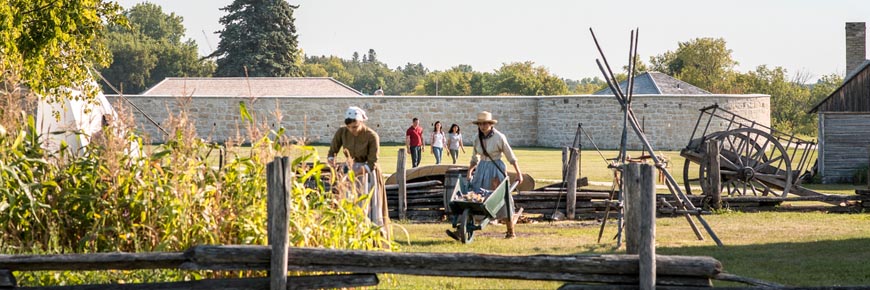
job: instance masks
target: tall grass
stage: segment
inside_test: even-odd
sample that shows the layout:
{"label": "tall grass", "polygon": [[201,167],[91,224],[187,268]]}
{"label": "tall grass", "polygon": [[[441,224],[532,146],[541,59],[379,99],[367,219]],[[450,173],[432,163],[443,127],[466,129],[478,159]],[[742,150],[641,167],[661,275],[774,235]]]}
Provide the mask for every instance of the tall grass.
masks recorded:
{"label": "tall grass", "polygon": [[[265,164],[280,155],[291,155],[298,178],[291,188],[291,243],[296,246],[360,249],[376,249],[392,243],[381,236],[381,228],[368,221],[363,211],[355,205],[359,200],[336,199],[321,185],[309,188],[304,185],[309,176],[319,176],[324,167],[313,148],[300,145],[290,145],[282,130],[272,131],[257,126],[253,120],[244,125],[254,139],[229,141],[226,147],[229,156],[222,168],[208,161],[208,157],[221,148],[196,136],[194,125],[184,110],[171,116],[166,124],[170,130],[164,144],[145,149],[143,139],[133,133],[129,111],[119,105],[121,118],[92,137],[93,142],[81,152],[68,152],[66,146],[56,153],[44,151],[40,146],[46,136],[39,136],[32,115],[18,104],[35,103],[35,97],[0,89],[4,106],[0,110],[0,198],[0,252],[7,254],[46,253],[82,253],[116,251],[144,252],[149,251],[181,251],[198,244],[266,244],[266,193]],[[16,273],[22,285],[35,285],[172,280],[227,275],[260,275],[260,273],[217,273],[166,271],[113,271],[97,273]],[[235,145],[246,141],[252,143],[252,150],[240,150]]]}

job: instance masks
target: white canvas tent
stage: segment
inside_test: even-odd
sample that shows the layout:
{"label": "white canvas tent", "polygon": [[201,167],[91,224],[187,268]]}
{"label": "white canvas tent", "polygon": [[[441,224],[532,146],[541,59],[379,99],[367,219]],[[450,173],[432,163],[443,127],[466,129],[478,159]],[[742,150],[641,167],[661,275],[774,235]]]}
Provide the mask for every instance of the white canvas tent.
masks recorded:
{"label": "white canvas tent", "polygon": [[[46,151],[56,152],[60,149],[62,141],[66,143],[68,152],[75,154],[81,154],[83,148],[89,144],[92,136],[102,130],[103,115],[110,115],[114,121],[118,119],[117,114],[103,93],[99,92],[94,101],[74,100],[82,96],[83,91],[72,89],[67,89],[72,97],[60,102],[49,103],[45,98],[40,98],[37,109],[36,120],[37,131],[42,135],[42,146]],[[132,142],[129,153],[138,154],[138,143]],[[59,115],[58,119],[55,114]]]}

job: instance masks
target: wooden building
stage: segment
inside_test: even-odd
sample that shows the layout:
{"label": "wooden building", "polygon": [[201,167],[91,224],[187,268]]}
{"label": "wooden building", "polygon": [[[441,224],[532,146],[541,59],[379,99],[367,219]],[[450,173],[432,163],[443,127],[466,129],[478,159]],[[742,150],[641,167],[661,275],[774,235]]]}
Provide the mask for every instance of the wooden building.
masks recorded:
{"label": "wooden building", "polygon": [[[853,182],[857,173],[862,170],[866,170],[870,159],[870,60],[866,60],[864,45],[865,41],[864,34],[864,23],[847,23],[846,27],[847,37],[847,55],[860,56],[861,62],[851,59],[847,60],[847,64],[858,64],[857,67],[847,67],[849,73],[844,80],[843,84],[827,97],[814,106],[808,113],[818,113],[818,136],[819,140],[818,169],[824,183],[834,183]],[[860,40],[854,43],[860,43],[860,47],[856,48],[850,45],[850,37],[854,39],[856,34]]]}

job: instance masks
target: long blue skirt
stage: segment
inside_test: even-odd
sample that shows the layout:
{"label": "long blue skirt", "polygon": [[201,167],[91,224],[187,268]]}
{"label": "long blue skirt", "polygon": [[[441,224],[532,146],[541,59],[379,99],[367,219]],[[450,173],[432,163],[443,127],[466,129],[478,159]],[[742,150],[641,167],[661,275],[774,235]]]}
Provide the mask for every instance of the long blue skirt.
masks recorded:
{"label": "long blue skirt", "polygon": [[[491,161],[480,161],[474,173],[471,183],[471,190],[477,192],[483,192],[483,190],[492,191],[507,177],[502,172],[507,172],[505,163],[501,160]],[[507,218],[507,213],[505,207],[502,207],[497,214],[497,218]],[[513,200],[512,195],[509,199]],[[502,168],[501,172],[498,168]],[[492,180],[498,180],[495,182]],[[495,186],[491,185],[495,183]],[[512,208],[511,210],[515,212]]]}

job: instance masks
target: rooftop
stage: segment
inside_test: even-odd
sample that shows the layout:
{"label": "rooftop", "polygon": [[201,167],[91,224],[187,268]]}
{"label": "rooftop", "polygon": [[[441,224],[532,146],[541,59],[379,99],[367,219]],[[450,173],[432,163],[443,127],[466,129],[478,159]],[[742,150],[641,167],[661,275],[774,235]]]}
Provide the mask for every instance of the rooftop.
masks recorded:
{"label": "rooftop", "polygon": [[144,92],[140,95],[166,95],[189,96],[239,96],[250,97],[273,96],[358,96],[362,93],[332,78],[326,77],[253,77],[249,78],[239,77],[181,78],[172,77],[165,79]]}
{"label": "rooftop", "polygon": [[[705,95],[711,93],[688,83],[672,77],[666,74],[659,72],[645,72],[635,76],[634,80],[633,95],[647,94],[650,95]],[[606,88],[594,93],[596,95],[613,95],[609,88]],[[618,83],[623,92],[627,92],[627,80]]]}

